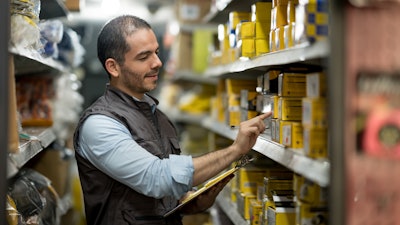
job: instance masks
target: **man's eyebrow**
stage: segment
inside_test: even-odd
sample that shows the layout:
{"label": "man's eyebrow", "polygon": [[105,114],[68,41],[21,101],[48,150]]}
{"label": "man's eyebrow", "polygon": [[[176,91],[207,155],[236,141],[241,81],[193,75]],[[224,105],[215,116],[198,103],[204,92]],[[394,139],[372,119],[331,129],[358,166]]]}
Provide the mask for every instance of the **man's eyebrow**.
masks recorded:
{"label": "man's eyebrow", "polygon": [[[153,53],[153,51],[149,50],[144,50],[146,51],[139,52],[137,55],[137,57],[145,56]],[[159,48],[158,48],[154,51],[157,52],[159,51]]]}

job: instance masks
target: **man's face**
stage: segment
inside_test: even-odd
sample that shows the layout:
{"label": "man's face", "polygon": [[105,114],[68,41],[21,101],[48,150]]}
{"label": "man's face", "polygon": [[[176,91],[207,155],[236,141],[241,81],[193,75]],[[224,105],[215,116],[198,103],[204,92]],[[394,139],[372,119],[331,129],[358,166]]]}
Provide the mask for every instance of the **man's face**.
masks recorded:
{"label": "man's face", "polygon": [[140,99],[146,93],[156,88],[157,84],[159,69],[161,68],[162,64],[158,56],[159,46],[155,35],[153,31],[149,29],[139,29],[134,33],[127,37],[126,41],[131,47],[130,51],[125,54],[125,61],[123,65],[120,65],[120,76],[117,82],[117,87],[127,93]]}

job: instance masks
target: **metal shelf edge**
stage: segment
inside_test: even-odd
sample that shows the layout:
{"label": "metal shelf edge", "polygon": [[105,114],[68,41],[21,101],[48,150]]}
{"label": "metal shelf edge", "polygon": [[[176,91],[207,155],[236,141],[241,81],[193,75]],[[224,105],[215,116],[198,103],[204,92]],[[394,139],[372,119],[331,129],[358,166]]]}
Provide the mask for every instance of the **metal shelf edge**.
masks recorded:
{"label": "metal shelf edge", "polygon": [[24,143],[20,144],[19,153],[9,153],[8,162],[8,167],[7,176],[9,178],[15,175],[18,171],[24,165],[31,159],[45,148],[49,146],[54,140],[55,142],[56,136],[50,127],[45,129],[41,130],[39,134],[35,136],[33,134],[32,136],[37,138],[28,141]]}
{"label": "metal shelf edge", "polygon": [[249,225],[249,222],[244,219],[239,213],[237,210],[237,209],[234,204],[233,204],[225,197],[220,194],[220,195],[217,196],[216,202],[230,219],[234,225]]}
{"label": "metal shelf edge", "polygon": [[329,54],[329,46],[327,40],[323,40],[310,44],[306,44],[298,46],[292,48],[270,53],[265,54],[251,59],[240,59],[232,63],[218,66],[212,67],[207,68],[204,74],[209,77],[216,77],[227,74],[232,73],[242,72],[253,69],[261,67],[266,67],[270,66],[283,65],[293,63],[304,62],[308,60],[323,58],[327,57]]}
{"label": "metal shelf edge", "polygon": [[[280,144],[271,141],[269,137],[265,134],[264,134],[258,138],[256,143],[252,149],[279,163],[299,174],[314,182],[323,187],[327,187],[329,185],[330,163],[326,160],[319,160],[310,158],[301,154],[295,150],[287,148]],[[235,139],[238,133],[237,129],[232,129],[228,126],[222,124],[210,118],[207,118],[202,121],[203,126],[217,133],[233,140]]]}

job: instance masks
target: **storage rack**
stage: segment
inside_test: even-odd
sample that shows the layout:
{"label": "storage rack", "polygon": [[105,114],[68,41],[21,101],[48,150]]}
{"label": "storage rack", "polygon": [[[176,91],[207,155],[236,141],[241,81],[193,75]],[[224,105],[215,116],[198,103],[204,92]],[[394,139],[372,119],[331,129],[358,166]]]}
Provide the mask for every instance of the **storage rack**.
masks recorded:
{"label": "storage rack", "polygon": [[[39,53],[29,50],[21,48],[9,46],[10,8],[10,1],[1,1],[0,4],[1,24],[2,22],[0,41],[3,50],[0,55],[1,70],[2,74],[0,77],[1,92],[0,105],[8,105],[8,97],[9,93],[8,80],[8,58],[10,54],[14,56],[15,72],[16,76],[30,73],[35,74],[39,73],[58,74],[69,70],[63,64],[51,58],[43,58]],[[51,127],[24,127],[23,131],[25,135],[25,139],[20,138],[19,153],[9,153],[8,150],[8,110],[2,110],[0,113],[1,124],[6,128],[1,129],[0,142],[2,149],[0,157],[3,162],[0,171],[0,179],[5,181],[17,174],[20,169],[33,158],[56,140],[56,136]],[[40,19],[50,19],[68,16],[68,11],[63,3],[59,0],[41,0],[41,4]],[[61,215],[65,214],[72,205],[72,198],[69,193],[59,199],[57,209]],[[2,185],[0,191],[0,202],[6,202],[7,185]],[[0,215],[0,225],[7,224],[5,217],[5,204],[2,204]]]}
{"label": "storage rack", "polygon": [[[331,44],[329,40],[325,40],[317,42],[304,44],[287,49],[266,54],[249,59],[240,59],[232,63],[228,64],[214,66],[207,68],[203,74],[195,74],[189,71],[178,71],[174,76],[175,81],[182,80],[192,82],[206,83],[204,79],[214,81],[220,78],[242,78],[259,75],[271,68],[279,68],[288,65],[298,65],[298,64],[322,67],[328,67],[328,74],[330,67],[335,67],[330,64],[329,58],[331,53]],[[280,144],[272,141],[268,130],[265,133],[260,135],[253,149],[254,150],[314,182],[322,187],[330,187],[331,183],[331,164],[330,160],[324,159],[312,159],[307,157],[295,150],[287,148]],[[175,121],[193,124],[194,123],[206,128],[215,133],[232,140],[236,138],[238,130],[221,123],[207,116],[192,116],[179,112],[175,110],[172,117]],[[244,11],[257,1],[244,1],[232,0],[227,4],[226,8],[219,10],[212,10],[203,20],[204,23],[214,24],[226,22],[230,11]],[[250,221],[246,221],[239,213],[236,208],[223,193],[224,189],[217,198],[216,202],[235,225],[248,225]],[[336,86],[340,84],[341,80],[328,75],[330,84],[332,79],[335,83],[332,89],[336,91]],[[343,142],[329,145],[329,149],[334,145],[335,149]],[[335,121],[341,115],[334,115]]]}

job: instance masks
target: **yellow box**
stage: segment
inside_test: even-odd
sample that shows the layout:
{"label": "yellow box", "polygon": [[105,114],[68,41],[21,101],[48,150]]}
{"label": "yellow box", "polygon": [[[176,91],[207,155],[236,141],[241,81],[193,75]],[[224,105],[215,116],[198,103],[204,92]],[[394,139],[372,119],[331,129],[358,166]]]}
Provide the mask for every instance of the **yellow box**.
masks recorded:
{"label": "yellow box", "polygon": [[257,83],[256,79],[233,79],[229,78],[225,80],[226,90],[228,95],[233,94],[237,94],[239,95],[242,89],[246,89],[250,91],[255,91],[256,85],[257,87]]}
{"label": "yellow box", "polygon": [[270,200],[272,200],[272,191],[277,190],[292,190],[293,188],[293,179],[288,178],[276,177],[264,177],[264,193],[266,197]]}
{"label": "yellow box", "polygon": [[247,89],[242,89],[240,93],[240,107],[243,109],[254,111],[256,110],[257,100],[258,93],[257,93],[254,88],[254,91],[250,91]]}
{"label": "yellow box", "polygon": [[257,111],[253,111],[246,109],[241,108],[240,111],[240,118],[241,122],[246,121],[257,116],[258,115],[260,114]]}
{"label": "yellow box", "polygon": [[296,221],[296,213],[295,208],[294,208],[274,207],[276,208],[269,207],[267,211],[267,224],[270,225],[294,225]]}
{"label": "yellow box", "polygon": [[295,30],[294,27],[294,23],[289,23],[289,24],[284,26],[284,48],[286,49],[294,46],[294,35]]}
{"label": "yellow box", "polygon": [[234,127],[239,126],[241,121],[240,114],[240,108],[238,107],[236,108],[232,108],[234,109],[230,108],[229,111],[229,115],[228,120],[229,118],[228,124],[229,126]]}
{"label": "yellow box", "polygon": [[193,32],[192,58],[192,68],[194,72],[202,73],[207,68],[209,55],[209,50],[208,50],[210,45],[213,44],[213,36],[216,32],[214,30],[204,29],[198,29]]}
{"label": "yellow box", "polygon": [[281,143],[281,138],[282,134],[281,123],[282,121],[279,119],[277,119],[275,131],[275,135],[276,141],[277,143]]}
{"label": "yellow box", "polygon": [[264,54],[269,53],[269,40],[267,39],[257,39],[255,40],[256,56],[259,56]]}
{"label": "yellow box", "polygon": [[288,24],[293,23],[296,21],[296,9],[295,11],[296,3],[293,1],[289,1],[287,7],[287,20]]}
{"label": "yellow box", "polygon": [[303,104],[302,121],[303,126],[314,127],[327,127],[328,123],[327,112],[327,102],[325,98],[303,98],[302,103]]}
{"label": "yellow box", "polygon": [[270,21],[266,22],[256,22],[255,25],[255,38],[258,39],[269,39],[269,33],[271,29],[270,28]]}
{"label": "yellow box", "polygon": [[252,194],[246,193],[237,192],[237,208],[240,215],[246,220],[250,220],[250,205],[251,201],[256,199],[256,196]]}
{"label": "yellow box", "polygon": [[276,28],[279,28],[284,26],[287,25],[288,18],[287,11],[287,5],[277,5],[275,8],[276,12],[275,17],[276,15]]}
{"label": "yellow box", "polygon": [[322,205],[327,203],[328,197],[328,192],[327,188],[324,188],[311,181],[304,179],[302,183],[299,187],[299,191],[296,191],[296,195],[297,199],[303,203],[307,203],[315,205]]}
{"label": "yellow box", "polygon": [[277,135],[277,129],[279,126],[279,120],[274,118],[272,118],[271,121],[270,129],[271,133],[270,136],[271,134],[271,140],[279,143],[279,141]]}
{"label": "yellow box", "polygon": [[279,96],[292,97],[302,97],[306,96],[306,74],[298,73],[280,73],[278,79],[278,94]]}
{"label": "yellow box", "polygon": [[299,174],[295,173],[294,172],[293,179],[293,188],[296,199],[299,199],[299,197],[301,194],[301,187],[305,181],[306,179],[305,177]]}
{"label": "yellow box", "polygon": [[262,202],[261,202],[257,200],[251,200],[250,203],[250,213],[249,211],[250,217],[250,224],[253,225],[259,225],[260,223],[260,214],[262,214]]}
{"label": "yellow box", "polygon": [[279,115],[279,96],[275,95],[271,96],[273,102],[273,106],[272,104],[273,108],[272,109],[273,113],[272,118],[276,118],[277,119]]}
{"label": "yellow box", "polygon": [[251,20],[257,22],[269,22],[271,19],[272,2],[257,2],[251,6],[252,16]]}
{"label": "yellow box", "polygon": [[237,188],[238,186],[238,191],[242,193],[250,193],[256,195],[257,193],[257,186],[263,184],[263,179],[266,174],[266,170],[265,168],[253,167],[248,167],[239,169],[237,174],[238,180]]}
{"label": "yellow box", "polygon": [[266,198],[264,198],[262,202],[262,216],[263,224],[268,225],[267,222],[267,211],[269,207],[275,208],[275,204],[274,204],[273,200]]}
{"label": "yellow box", "polygon": [[241,25],[240,37],[243,39],[246,38],[252,38],[256,37],[256,23],[254,22],[242,22]]}
{"label": "yellow box", "polygon": [[303,129],[303,150],[305,155],[311,158],[326,158],[328,157],[328,153],[327,140],[328,139],[327,132],[327,128],[305,127]]}
{"label": "yellow box", "polygon": [[245,38],[240,41],[242,41],[241,52],[241,56],[250,58],[254,57],[256,53],[255,48],[255,39],[253,38]]}
{"label": "yellow box", "polygon": [[306,203],[297,202],[296,207],[296,213],[297,211],[296,220],[297,224],[312,224],[313,222],[316,224],[323,225],[327,225],[329,220],[328,215],[328,207],[325,205],[314,205]]}
{"label": "yellow box", "polygon": [[276,45],[275,49],[278,51],[279,50],[283,50],[285,47],[285,43],[284,34],[285,34],[284,30],[284,26],[280,27],[279,27],[275,29],[275,39]]}
{"label": "yellow box", "polygon": [[276,2],[277,6],[287,6],[289,2],[289,0],[277,0]]}
{"label": "yellow box", "polygon": [[307,74],[306,81],[306,96],[309,97],[322,97],[326,96],[327,87],[326,74],[322,72],[315,72],[317,73],[313,73]]}
{"label": "yellow box", "polygon": [[299,149],[303,147],[303,128],[301,122],[284,121],[282,124],[282,144],[287,147],[297,149]]}
{"label": "yellow box", "polygon": [[276,50],[276,44],[275,29],[271,29],[270,33],[268,34],[270,35],[269,42],[270,52],[275,52]]}
{"label": "yellow box", "polygon": [[228,97],[228,108],[234,108],[232,109],[238,108],[236,109],[240,108],[240,95],[238,94],[229,94]]}
{"label": "yellow box", "polygon": [[229,24],[228,29],[233,30],[235,30],[237,25],[242,21],[250,21],[251,19],[251,13],[249,12],[243,12],[233,11],[229,13]]}
{"label": "yellow box", "polygon": [[278,118],[282,120],[283,121],[289,121],[287,120],[294,121],[301,121],[302,117],[302,98],[292,97],[280,97],[278,103]]}

